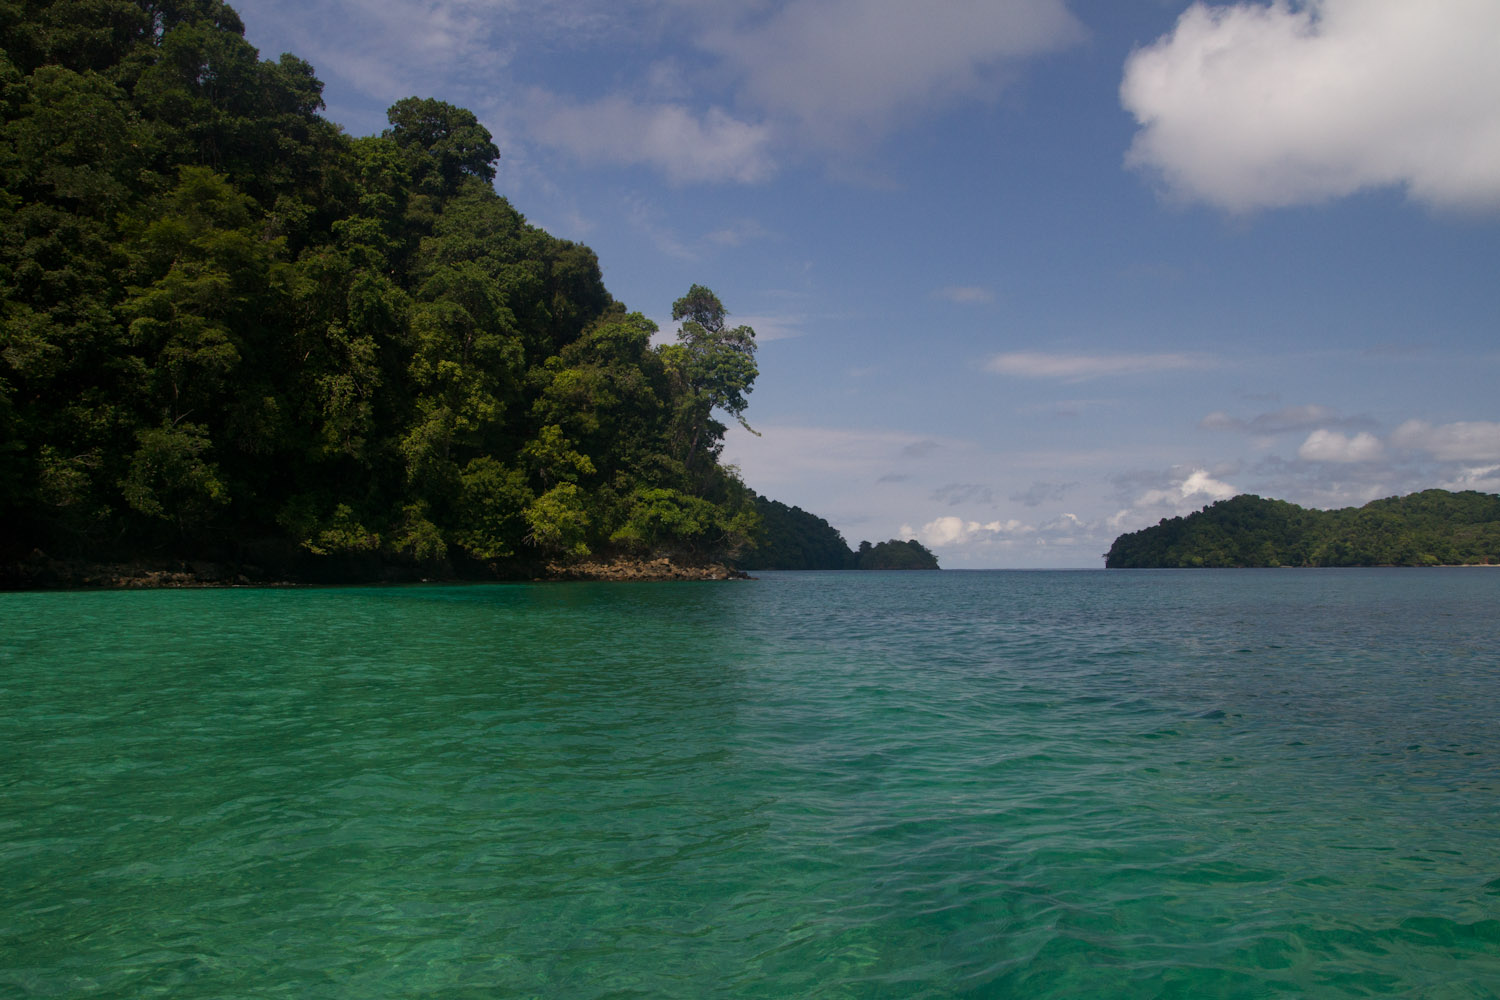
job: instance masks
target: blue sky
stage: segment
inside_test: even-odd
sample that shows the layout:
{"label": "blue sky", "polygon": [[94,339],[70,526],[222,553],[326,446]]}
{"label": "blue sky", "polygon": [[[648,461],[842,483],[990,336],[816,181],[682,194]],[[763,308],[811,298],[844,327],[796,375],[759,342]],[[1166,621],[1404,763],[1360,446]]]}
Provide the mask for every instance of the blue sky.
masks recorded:
{"label": "blue sky", "polygon": [[537,226],[595,248],[614,297],[662,323],[691,283],[707,284],[758,335],[760,375],[747,416],[762,437],[731,431],[725,452],[756,490],[826,517],[850,540],[920,537],[948,567],[1097,567],[1114,536],[1244,491],[1329,508],[1436,486],[1500,492],[1500,278],[1500,5],[1491,0],[1357,0],[1216,4],[1130,0],[232,0],[265,58],[288,50],[312,62],[326,85],[327,115],[355,135],[380,131],[387,106],[406,95],[434,96],[474,110],[503,150],[495,187]]}

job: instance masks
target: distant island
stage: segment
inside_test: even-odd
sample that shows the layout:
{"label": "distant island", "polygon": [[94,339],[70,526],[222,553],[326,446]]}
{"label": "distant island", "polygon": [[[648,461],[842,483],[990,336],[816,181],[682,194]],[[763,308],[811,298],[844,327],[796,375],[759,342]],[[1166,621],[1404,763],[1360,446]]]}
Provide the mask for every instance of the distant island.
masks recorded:
{"label": "distant island", "polygon": [[1436,489],[1373,501],[1359,508],[1319,510],[1248,494],[1215,503],[1192,515],[1161,520],[1158,525],[1117,537],[1106,556],[1106,568],[1309,567],[1500,565],[1500,496],[1472,491],[1454,492]]}
{"label": "distant island", "polygon": [[935,570],[940,569],[936,556],[917,541],[892,539],[875,544],[863,540],[856,549],[851,549],[838,531],[822,518],[796,507],[757,495],[754,503],[761,525],[760,542],[742,552],[734,563],[743,570]]}

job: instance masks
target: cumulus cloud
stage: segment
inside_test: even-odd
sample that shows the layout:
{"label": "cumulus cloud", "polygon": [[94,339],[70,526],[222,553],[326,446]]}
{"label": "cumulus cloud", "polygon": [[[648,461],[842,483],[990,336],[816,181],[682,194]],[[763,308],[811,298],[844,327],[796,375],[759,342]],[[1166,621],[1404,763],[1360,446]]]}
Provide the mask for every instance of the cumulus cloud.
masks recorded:
{"label": "cumulus cloud", "polygon": [[1344,463],[1358,463],[1376,461],[1383,457],[1384,447],[1378,438],[1367,432],[1361,432],[1351,436],[1325,429],[1319,429],[1311,432],[1298,450],[1298,458],[1308,461]]}
{"label": "cumulus cloud", "polygon": [[1177,353],[1097,355],[1059,354],[1040,352],[1010,352],[994,355],[984,363],[985,370],[998,374],[1034,378],[1053,378],[1071,381],[1080,381],[1099,377],[1118,376],[1213,367],[1214,361],[1200,355]]}
{"label": "cumulus cloud", "polygon": [[1442,207],[1500,207],[1500,63],[1494,44],[1500,36],[1500,5],[1491,0],[1276,0],[1214,7],[1194,2],[1169,34],[1132,54],[1125,66],[1120,99],[1141,125],[1127,156],[1128,164],[1157,171],[1174,194],[1236,211],[1317,202],[1372,188],[1401,186],[1416,200]]}
{"label": "cumulus cloud", "polygon": [[1066,511],[1040,524],[1027,523],[1015,518],[982,522],[951,515],[938,517],[913,530],[909,525],[902,525],[903,535],[916,538],[931,548],[1013,548],[1018,545],[1037,547],[1071,545],[1081,540],[1098,538],[1108,526],[1105,522],[1092,523]]}
{"label": "cumulus cloud", "polygon": [[940,517],[928,522],[914,532],[907,526],[903,526],[903,533],[913,534],[925,545],[933,547],[948,547],[1011,540],[1036,533],[1037,528],[1014,519],[983,523],[950,515]]}
{"label": "cumulus cloud", "polygon": [[574,103],[537,89],[532,91],[526,116],[532,137],[543,144],[562,149],[583,161],[652,166],[674,181],[729,181],[754,182],[768,179],[776,168],[769,150],[770,127],[738,119],[716,107],[701,113],[676,103],[639,103],[619,94],[586,104]]}
{"label": "cumulus cloud", "polygon": [[1016,61],[1067,46],[1083,38],[1083,30],[1061,0],[934,0],[921,4],[902,0],[792,0],[774,5],[769,16],[747,23],[721,24],[702,32],[701,45],[739,72],[741,100],[793,125],[803,139],[835,147],[874,138],[909,116],[957,99],[994,96],[1002,89]]}
{"label": "cumulus cloud", "polygon": [[1472,461],[1483,462],[1500,460],[1500,422],[1458,422],[1437,426],[1418,420],[1412,420],[1400,425],[1390,437],[1392,445],[1399,448],[1427,452],[1435,458],[1446,461]]}
{"label": "cumulus cloud", "polygon": [[1162,488],[1149,490],[1136,499],[1134,507],[1141,508],[1169,507],[1178,512],[1184,512],[1214,501],[1231,498],[1239,492],[1235,487],[1215,478],[1205,469],[1195,468],[1190,470],[1179,470],[1169,485]]}

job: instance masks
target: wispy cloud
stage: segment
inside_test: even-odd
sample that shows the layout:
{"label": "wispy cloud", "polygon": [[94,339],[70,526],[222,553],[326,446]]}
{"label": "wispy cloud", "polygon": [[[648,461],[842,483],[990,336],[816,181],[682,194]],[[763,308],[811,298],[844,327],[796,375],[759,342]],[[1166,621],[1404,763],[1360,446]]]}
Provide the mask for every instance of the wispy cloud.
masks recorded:
{"label": "wispy cloud", "polygon": [[1201,355],[1180,353],[1094,355],[1082,354],[1062,354],[1038,352],[1010,352],[994,355],[984,363],[985,370],[998,374],[1031,378],[1046,378],[1079,381],[1093,378],[1212,368],[1217,364],[1213,359]]}
{"label": "wispy cloud", "polygon": [[946,286],[934,292],[935,297],[959,304],[983,304],[993,302],[995,297],[993,292],[987,288],[976,286]]}
{"label": "wispy cloud", "polygon": [[924,458],[945,447],[940,441],[908,433],[806,426],[768,425],[756,427],[763,434],[757,438],[733,429],[726,438],[726,457],[743,469],[747,480],[763,490],[783,483],[796,482],[811,475],[816,478],[834,478],[844,482],[868,483],[908,462]]}
{"label": "wispy cloud", "polygon": [[994,503],[994,496],[992,488],[980,484],[966,483],[949,483],[934,490],[931,495],[932,500],[944,503],[949,506],[957,506],[961,504],[981,504],[988,505]]}
{"label": "wispy cloud", "polygon": [[1029,507],[1037,507],[1044,503],[1061,501],[1067,494],[1077,489],[1081,485],[1075,482],[1063,483],[1036,482],[1024,491],[1012,495],[1008,498]]}
{"label": "wispy cloud", "polygon": [[759,223],[752,219],[742,219],[708,233],[705,239],[709,243],[725,247],[739,247],[756,240],[766,238],[769,234]]}
{"label": "wispy cloud", "polygon": [[800,314],[731,314],[729,321],[732,325],[749,325],[755,332],[757,342],[762,343],[799,337],[804,335],[808,318]]}
{"label": "wispy cloud", "polygon": [[[925,110],[965,99],[993,97],[1004,89],[1017,62],[1076,43],[1085,32],[1061,0],[990,0],[984,3],[913,4],[907,0],[788,0],[770,5],[769,14],[716,23],[701,33],[700,44],[739,76],[738,103],[757,108],[789,126],[801,143],[840,148],[879,138],[892,127]],[[767,5],[742,5],[738,9],[765,10]]]}
{"label": "wispy cloud", "polygon": [[[728,323],[733,326],[746,325],[754,331],[756,341],[760,344],[804,336],[807,317],[799,314],[735,314],[729,314]],[[654,343],[669,343],[676,340],[681,325],[667,316],[652,316],[653,321],[658,324],[659,330],[653,337]]]}
{"label": "wispy cloud", "polygon": [[[683,260],[695,260],[698,254],[675,232],[661,220],[661,213],[651,201],[639,195],[631,195],[624,200],[623,215],[631,226],[644,236],[663,254]],[[664,332],[668,326],[659,322]]]}
{"label": "wispy cloud", "polygon": [[674,182],[719,181],[759,182],[768,179],[776,169],[769,150],[770,130],[766,125],[742,120],[715,106],[700,112],[681,103],[640,103],[624,96],[612,95],[590,103],[576,103],[539,89],[531,90],[524,115],[532,137],[540,143],[567,151],[583,162],[652,166]]}
{"label": "wispy cloud", "polygon": [[1329,407],[1316,404],[1286,406],[1273,412],[1258,414],[1248,419],[1235,417],[1223,411],[1216,411],[1205,416],[1199,423],[1201,429],[1240,432],[1261,435],[1270,435],[1336,425],[1344,422],[1336,411]]}
{"label": "wispy cloud", "polygon": [[1236,211],[1317,202],[1371,188],[1401,186],[1415,199],[1437,206],[1500,208],[1500,65],[1493,42],[1500,36],[1500,5],[1488,0],[1313,0],[1276,3],[1192,4],[1169,34],[1132,55],[1125,67],[1120,99],[1141,125],[1127,156],[1130,164],[1157,172],[1175,195]]}
{"label": "wispy cloud", "polygon": [[[903,0],[776,0],[741,4],[667,0],[326,0],[315,5],[287,0],[243,0],[237,6],[248,20],[299,25],[296,34],[278,28],[277,42],[311,59],[321,72],[351,83],[364,95],[386,103],[414,93],[436,95],[476,109],[496,132],[508,131],[591,164],[645,166],[678,183],[759,183],[773,175],[781,159],[819,149],[836,155],[867,148],[926,112],[971,100],[993,100],[1004,92],[1026,61],[1079,42],[1086,33],[1062,0],[1013,0],[915,5]],[[611,55],[628,51],[641,68],[633,74],[606,73],[604,90],[575,92],[592,74],[561,83],[519,77],[532,63],[517,54],[542,50]]]}

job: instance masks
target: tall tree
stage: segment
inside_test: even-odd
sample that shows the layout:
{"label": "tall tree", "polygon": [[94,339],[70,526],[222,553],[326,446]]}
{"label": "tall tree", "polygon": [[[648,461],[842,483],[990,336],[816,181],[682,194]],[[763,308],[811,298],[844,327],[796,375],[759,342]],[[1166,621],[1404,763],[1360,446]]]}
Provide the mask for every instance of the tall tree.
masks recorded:
{"label": "tall tree", "polygon": [[723,409],[754,434],[743,415],[757,374],[755,332],[747,325],[726,327],[727,310],[711,290],[695,283],[687,294],[673,303],[672,319],[681,321],[677,343],[663,349],[663,359],[679,383],[680,392],[676,415],[678,442],[684,449],[682,463],[690,475],[701,445],[705,453],[716,458],[721,448],[725,426],[712,418],[714,409]]}

